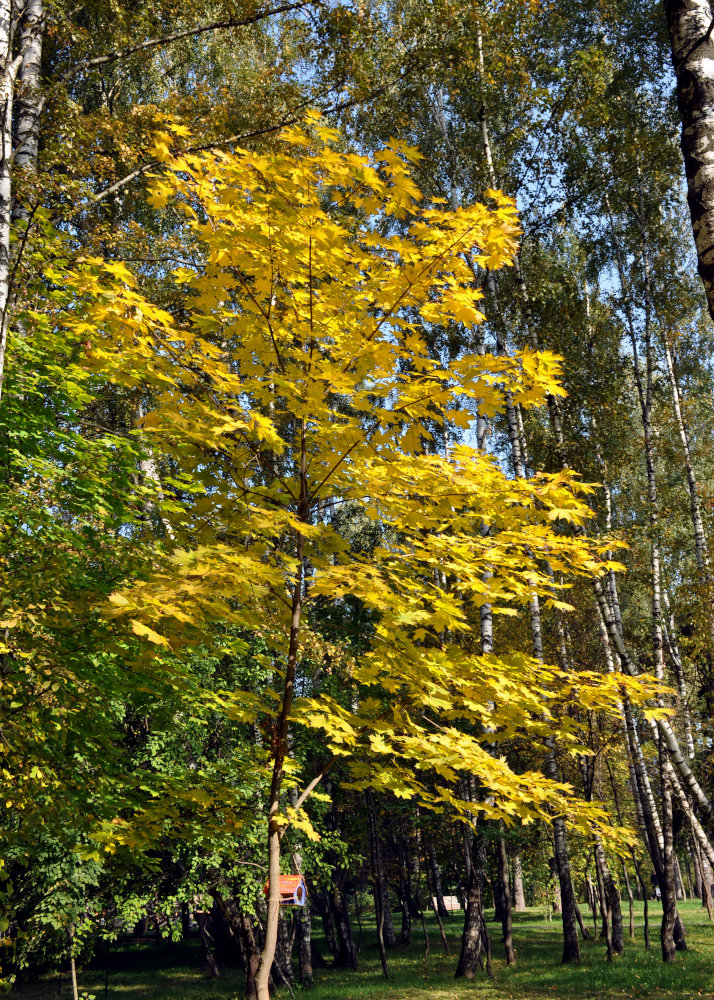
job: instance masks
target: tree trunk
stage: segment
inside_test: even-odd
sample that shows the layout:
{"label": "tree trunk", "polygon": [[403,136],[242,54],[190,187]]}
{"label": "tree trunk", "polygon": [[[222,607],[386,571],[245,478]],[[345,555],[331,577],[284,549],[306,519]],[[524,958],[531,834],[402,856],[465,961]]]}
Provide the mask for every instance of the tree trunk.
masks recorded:
{"label": "tree trunk", "polygon": [[526,908],[521,861],[519,852],[513,855],[513,888],[514,912],[524,912]]}
{"label": "tree trunk", "polygon": [[[294,939],[288,932],[285,908],[279,914],[278,932],[275,950],[273,980],[285,982],[290,986],[294,982],[295,976],[292,961],[292,946]],[[278,973],[276,977],[275,970]]]}
{"label": "tree trunk", "polygon": [[344,873],[336,870],[333,874],[333,892],[332,896],[333,910],[339,945],[339,964],[357,970],[357,953],[349,917],[348,900],[344,887]]}
{"label": "tree trunk", "polygon": [[624,950],[623,931],[623,923],[620,897],[614,879],[610,870],[604,850],[598,836],[596,840],[596,854],[599,861],[599,866],[602,877],[607,907],[611,923],[612,947],[615,954],[622,954]]}
{"label": "tree trunk", "polygon": [[258,994],[256,980],[261,956],[253,925],[252,919],[246,915],[232,898],[223,899],[217,891],[213,893],[214,900],[227,923],[232,936],[237,941],[246,978],[245,987],[245,1000],[257,1000]]}
{"label": "tree trunk", "polygon": [[706,860],[697,841],[696,837],[692,837],[691,841],[693,850],[693,859],[695,867],[695,879],[698,878],[699,890],[701,894],[702,906],[706,908],[708,912],[709,920],[712,921],[712,902],[711,879]]}
{"label": "tree trunk", "polygon": [[481,949],[482,945],[480,908],[481,904],[481,894],[480,877],[476,872],[476,868],[472,867],[469,882],[460,956],[454,978],[473,978],[480,963]]}
{"label": "tree trunk", "polygon": [[[257,1000],[269,1000],[269,980],[277,943],[280,902],[280,850],[281,838],[285,828],[280,821],[280,800],[283,782],[284,766],[288,751],[288,738],[300,639],[301,618],[304,595],[304,535],[298,530],[295,535],[297,567],[293,582],[288,650],[281,710],[275,733],[275,746],[268,809],[268,900],[264,944],[256,977]],[[298,519],[305,522],[308,512],[307,479],[307,446],[306,425],[304,417],[301,422],[300,498],[298,506]]]}
{"label": "tree trunk", "polygon": [[215,955],[215,947],[213,938],[208,927],[208,914],[204,911],[195,911],[195,915],[199,930],[200,939],[204,950],[204,955],[212,976],[216,978],[220,977],[220,970],[217,963]]}
{"label": "tree trunk", "polygon": [[368,830],[374,891],[379,897],[375,896],[375,912],[381,912],[384,943],[386,947],[394,947],[396,940],[389,902],[388,889],[383,866],[382,852],[373,793],[368,789],[365,794],[368,812]]}
{"label": "tree trunk", "polygon": [[[321,918],[325,942],[335,964],[340,965],[340,950],[334,925],[332,901],[331,894],[324,890],[317,892],[310,886],[310,895]],[[313,939],[311,946],[314,961],[314,952],[315,944]]]}
{"label": "tree trunk", "polygon": [[432,842],[430,840],[428,850],[428,858],[433,894],[436,900],[436,906],[439,917],[443,919],[448,918],[449,914],[445,905],[441,881],[441,873]]}
{"label": "tree trunk", "polygon": [[430,867],[427,863],[426,873],[427,881],[427,888],[430,904],[438,924],[441,939],[445,954],[449,955],[449,947],[448,940],[445,933],[443,921],[436,900],[437,898],[434,891],[430,876]]}
{"label": "tree trunk", "polygon": [[683,881],[678,857],[676,851],[673,853],[674,871],[675,885],[676,901],[686,901],[686,893]]}
{"label": "tree trunk", "polygon": [[[562,957],[562,963],[581,961],[576,912],[576,903],[569,862],[566,836],[565,823],[562,817],[554,817],[552,822],[554,837],[554,849],[556,868],[560,890],[564,943]],[[546,755],[545,770],[546,776],[554,781],[558,780],[553,741],[551,737],[546,742],[550,749]]]}
{"label": "tree trunk", "polygon": [[475,840],[469,882],[460,956],[454,978],[472,979],[482,964],[481,953],[485,952],[487,973],[491,976],[490,959],[490,943],[483,908],[483,876],[482,845]]}
{"label": "tree trunk", "polygon": [[[21,61],[18,74],[15,161],[15,167],[34,173],[37,169],[40,115],[42,107],[41,80],[41,67],[44,26],[44,0],[25,0],[20,25],[19,37]],[[13,206],[14,219],[29,219],[29,212],[26,205],[20,205],[16,200]]]}
{"label": "tree trunk", "polygon": [[412,910],[413,905],[412,897],[410,871],[406,856],[406,847],[403,843],[400,847],[400,861],[399,898],[401,914],[401,940],[403,944],[409,945],[411,941],[411,932]]}
{"label": "tree trunk", "polygon": [[22,61],[22,55],[13,56],[13,42],[17,26],[13,0],[0,0],[0,399],[4,381],[10,306],[11,264],[11,215],[13,204],[12,158],[13,154],[13,113],[16,78]]}
{"label": "tree trunk", "polygon": [[602,929],[601,936],[605,937],[607,948],[607,960],[612,961],[614,954],[614,949],[610,921],[610,915],[608,909],[608,902],[605,887],[601,863],[601,857],[596,845],[594,852],[597,881],[599,906],[602,920]]}
{"label": "tree trunk", "polygon": [[682,127],[681,142],[688,188],[688,200],[700,274],[706,294],[710,315],[714,318],[714,47],[712,8],[708,0],[665,0],[664,7],[670,37],[672,57],[677,83],[677,97]]}
{"label": "tree trunk", "polygon": [[501,823],[501,830],[498,840],[498,876],[499,890],[502,900],[502,922],[503,940],[507,965],[515,965],[515,953],[513,945],[511,899],[508,872],[506,846]]}
{"label": "tree trunk", "polygon": [[661,942],[662,957],[664,962],[674,961],[675,955],[675,945],[674,936],[676,912],[673,853],[672,802],[670,785],[664,760],[665,750],[660,746],[660,764],[662,799],[662,820],[664,844],[662,854],[662,867],[658,877],[661,892],[663,912],[660,938]]}
{"label": "tree trunk", "polygon": [[595,889],[589,876],[586,877],[586,885],[588,902],[592,915],[595,936],[597,934],[598,923],[597,916],[597,902]]}
{"label": "tree trunk", "polygon": [[629,914],[629,920],[628,935],[630,940],[633,940],[635,935],[634,912],[634,904],[633,893],[624,857],[621,860],[623,879],[628,898]]}

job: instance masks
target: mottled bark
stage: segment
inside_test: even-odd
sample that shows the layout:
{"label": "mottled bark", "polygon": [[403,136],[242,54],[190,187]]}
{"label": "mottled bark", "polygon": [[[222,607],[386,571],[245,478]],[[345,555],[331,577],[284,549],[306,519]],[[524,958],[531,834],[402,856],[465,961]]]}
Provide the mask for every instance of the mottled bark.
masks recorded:
{"label": "mottled bark", "polygon": [[665,0],[664,7],[670,37],[672,58],[676,76],[677,99],[681,121],[681,144],[687,181],[689,206],[699,271],[707,298],[710,314],[714,319],[714,42],[712,5],[706,0]]}
{"label": "mottled bark", "polygon": [[596,892],[591,879],[588,875],[586,878],[586,888],[588,900],[588,904],[591,911],[595,935],[597,933],[598,922],[597,915],[597,899]]}
{"label": "mottled bark", "polygon": [[[42,110],[41,73],[42,48],[45,23],[43,0],[25,0],[19,28],[19,47],[21,59],[17,84],[15,166],[33,173],[37,170],[40,115]],[[13,207],[14,218],[28,218],[27,207],[16,203]]]}
{"label": "mottled bark", "polygon": [[682,657],[677,639],[674,616],[672,612],[669,596],[666,588],[663,592],[666,614],[663,625],[664,637],[670,660],[674,669],[679,699],[679,713],[684,720],[685,740],[689,761],[694,760],[695,752],[692,723]]}
{"label": "mottled bark", "polygon": [[526,909],[521,860],[518,852],[513,855],[513,907],[515,912],[524,912]]}
{"label": "mottled bark", "polygon": [[663,847],[661,868],[657,874],[661,893],[663,912],[660,936],[663,961],[668,962],[675,958],[675,942],[674,938],[676,911],[673,854],[672,805],[670,784],[665,762],[666,751],[660,746],[660,771],[662,806]]}
{"label": "mottled bark", "polygon": [[482,952],[486,955],[486,972],[491,976],[491,959],[490,942],[483,907],[483,845],[475,841],[469,882],[460,956],[454,978],[472,979],[483,963]]}
{"label": "mottled bark", "polygon": [[11,274],[11,215],[13,203],[13,178],[12,174],[13,140],[13,119],[16,78],[22,61],[22,54],[14,54],[14,41],[17,25],[13,0],[0,0],[0,399],[2,394],[6,358],[9,317]]}
{"label": "mottled bark", "polygon": [[299,976],[301,985],[305,988],[312,988],[314,979],[313,973],[312,950],[312,915],[309,903],[304,907],[297,909],[295,913]]}

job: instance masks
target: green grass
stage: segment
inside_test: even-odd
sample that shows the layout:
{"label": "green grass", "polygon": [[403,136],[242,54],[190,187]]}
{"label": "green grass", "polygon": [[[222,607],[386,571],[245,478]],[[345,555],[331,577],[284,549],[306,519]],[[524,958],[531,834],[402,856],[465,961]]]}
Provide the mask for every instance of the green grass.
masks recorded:
{"label": "green grass", "polygon": [[[452,956],[445,956],[434,924],[430,924],[431,957],[423,963],[423,940],[419,932],[410,948],[400,946],[390,952],[390,981],[382,977],[373,928],[366,928],[358,973],[333,970],[318,971],[310,1000],[416,1000],[426,994],[435,1000],[544,1000],[649,998],[656,1000],[714,998],[714,928],[697,900],[680,905],[691,949],[667,967],[659,959],[659,906],[650,904],[652,953],[644,952],[640,909],[638,913],[635,942],[627,942],[625,955],[611,964],[606,961],[602,942],[587,942],[583,947],[583,960],[579,966],[560,966],[561,938],[559,918],[548,924],[537,910],[516,917],[514,936],[517,952],[517,967],[508,970],[502,959],[499,928],[490,923],[495,958],[493,983],[481,972],[471,984],[452,980],[458,953],[461,919],[458,914],[447,924]],[[242,997],[242,977],[236,970],[227,970],[218,982],[207,977],[199,944],[193,941],[176,945],[115,947],[110,958],[108,1000],[231,1000]],[[18,989],[15,993],[24,1000],[66,1000],[71,996],[68,975],[63,976],[59,993],[57,977],[49,977]],[[104,999],[104,968],[80,971],[79,988]],[[295,989],[296,996],[308,997],[308,992]],[[287,991],[281,990],[280,1000],[288,998]]]}

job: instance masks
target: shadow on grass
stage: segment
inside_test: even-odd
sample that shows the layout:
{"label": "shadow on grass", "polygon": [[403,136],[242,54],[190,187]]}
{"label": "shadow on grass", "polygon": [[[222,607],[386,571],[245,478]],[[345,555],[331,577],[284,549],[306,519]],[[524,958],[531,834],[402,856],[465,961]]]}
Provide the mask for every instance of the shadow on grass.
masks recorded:
{"label": "shadow on grass", "polygon": [[[296,996],[316,1000],[414,1000],[426,994],[433,1000],[460,1000],[465,996],[480,1000],[571,1000],[626,1000],[691,1000],[714,999],[714,930],[697,900],[680,906],[692,949],[670,966],[660,961],[659,934],[660,907],[651,906],[651,954],[644,952],[640,910],[637,914],[636,940],[626,943],[625,955],[608,964],[603,943],[594,939],[583,944],[581,965],[560,965],[562,943],[560,917],[548,922],[536,909],[516,916],[514,935],[517,951],[517,965],[509,970],[503,961],[498,925],[489,923],[494,953],[494,981],[481,972],[471,983],[453,980],[461,937],[461,916],[457,914],[445,925],[451,953],[445,956],[436,927],[429,923],[431,953],[427,962],[423,960],[423,939],[417,926],[410,946],[399,945],[389,952],[390,980],[382,977],[374,927],[365,924],[359,972],[331,969],[317,971],[314,991],[296,990]],[[108,957],[109,980],[106,1000],[144,1000],[239,1000],[244,992],[241,972],[227,968],[219,981],[208,977],[199,943],[193,940],[179,943],[113,945]],[[66,973],[61,983],[53,976],[20,987],[15,994],[23,1000],[67,1000],[72,995]],[[80,989],[105,1000],[105,955],[99,955],[91,967],[80,972]],[[284,989],[275,995],[283,1000],[289,996]],[[325,950],[316,925],[317,943]]]}

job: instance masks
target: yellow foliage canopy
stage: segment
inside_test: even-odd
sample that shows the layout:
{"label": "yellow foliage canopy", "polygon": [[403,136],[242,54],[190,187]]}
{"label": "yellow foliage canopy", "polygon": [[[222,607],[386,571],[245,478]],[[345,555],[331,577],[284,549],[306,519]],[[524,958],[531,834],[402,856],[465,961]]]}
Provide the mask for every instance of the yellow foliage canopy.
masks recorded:
{"label": "yellow foliage canopy", "polygon": [[[73,277],[88,306],[76,334],[97,336],[91,361],[125,385],[150,389],[153,403],[139,430],[156,453],[171,456],[172,478],[165,481],[164,517],[171,525],[172,543],[153,577],[116,596],[112,614],[126,617],[154,655],[206,634],[217,619],[264,630],[278,665],[287,653],[294,587],[304,585],[304,602],[352,596],[379,613],[369,653],[344,667],[353,698],[349,707],[325,697],[295,702],[292,723],[323,729],[328,749],[351,760],[355,782],[376,781],[402,795],[418,794],[433,806],[470,810],[454,793],[460,773],[478,774],[487,811],[509,821],[543,816],[549,808],[576,816],[570,790],[535,773],[516,775],[496,751],[499,743],[521,733],[540,739],[556,732],[572,746],[578,733],[555,717],[560,692],[614,711],[619,695],[614,679],[564,673],[522,655],[481,657],[473,630],[480,606],[489,602],[497,613],[514,613],[536,593],[552,601],[554,585],[544,563],[561,575],[602,573],[607,543],[565,533],[563,524],[583,525],[589,515],[585,487],[570,473],[509,480],[490,457],[464,444],[436,455],[434,433],[501,410],[506,392],[522,407],[542,404],[547,394],[561,394],[558,357],[526,350],[509,357],[467,353],[446,367],[429,347],[429,325],[475,327],[484,320],[476,270],[508,266],[519,234],[515,204],[497,191],[487,192],[487,202],[454,211],[440,204],[425,206],[410,172],[417,153],[396,142],[371,159],[337,149],[336,134],[312,117],[304,127],[284,131],[280,150],[268,156],[243,150],[166,159],[165,170],[153,180],[152,202],[182,214],[191,237],[185,260],[173,273],[185,299],[179,318],[143,299],[128,271],[94,259]],[[347,503],[363,522],[378,525],[381,543],[367,555],[357,553],[335,528],[330,511]],[[226,691],[221,705],[234,718],[259,711],[252,695]],[[177,503],[170,483],[190,484],[191,502]],[[601,822],[596,806],[579,805],[579,815]],[[304,584],[297,562],[298,540],[308,572]],[[320,639],[305,629],[304,641],[319,649]]]}

